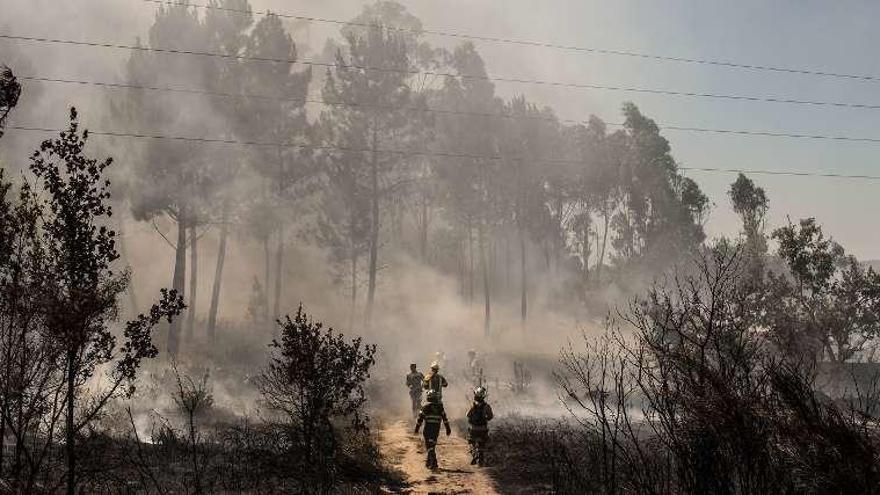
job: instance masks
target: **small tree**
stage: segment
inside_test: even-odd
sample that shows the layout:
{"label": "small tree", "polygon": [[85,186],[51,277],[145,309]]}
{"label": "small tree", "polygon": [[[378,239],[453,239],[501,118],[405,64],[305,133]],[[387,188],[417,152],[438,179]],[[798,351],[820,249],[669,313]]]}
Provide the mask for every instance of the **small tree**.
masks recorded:
{"label": "small tree", "polygon": [[190,375],[179,371],[176,362],[172,362],[172,369],[174,373],[177,387],[173,399],[180,412],[184,415],[190,447],[190,452],[193,471],[193,484],[196,493],[202,493],[201,473],[200,469],[198,448],[201,435],[199,434],[198,421],[201,416],[210,410],[214,403],[214,399],[209,386],[209,375],[207,371],[199,380]]}
{"label": "small tree", "polygon": [[843,247],[824,235],[821,228],[813,218],[800,220],[798,225],[791,224],[773,231],[773,238],[779,242],[778,256],[786,263],[787,272],[781,275],[770,273],[767,278],[769,290],[765,297],[765,325],[770,329],[769,336],[781,351],[794,358],[806,357],[811,360],[826,360],[839,363],[858,357],[868,343],[880,335],[880,276],[873,269],[862,266],[854,257],[846,255]]}
{"label": "small tree", "polygon": [[257,377],[256,384],[268,406],[286,418],[293,454],[301,459],[303,468],[311,465],[327,488],[332,477],[332,468],[329,462],[338,452],[338,433],[334,424],[335,420],[348,420],[351,428],[356,432],[366,432],[368,419],[363,410],[366,399],[364,384],[375,361],[376,345],[363,345],[360,337],[349,341],[341,334],[335,334],[332,328],[325,329],[320,322],[314,322],[300,306],[292,321],[288,315],[281,323],[281,341],[273,341],[271,345],[274,353],[267,368]]}
{"label": "small tree", "polygon": [[[158,352],[151,340],[151,331],[163,318],[169,321],[184,308],[182,299],[173,291],[162,290],[161,300],[145,315],[140,315],[125,325],[123,346],[117,348],[116,339],[108,327],[117,319],[119,297],[123,294],[129,281],[128,271],[116,272],[111,265],[119,258],[115,247],[116,233],[103,225],[112,213],[108,204],[110,183],[104,177],[104,171],[112,162],[112,158],[100,162],[83,154],[89,132],[79,130],[76,110],[71,108],[70,127],[57,138],[45,141],[31,158],[30,168],[47,196],[40,225],[46,256],[47,279],[42,287],[41,306],[47,332],[46,345],[58,351],[58,369],[64,370],[58,396],[64,398],[65,422],[65,448],[67,464],[67,494],[75,493],[76,435],[95,418],[111,398],[132,393],[141,359],[155,357]],[[89,401],[76,402],[80,392],[91,380],[98,369],[109,365],[108,386]]]}

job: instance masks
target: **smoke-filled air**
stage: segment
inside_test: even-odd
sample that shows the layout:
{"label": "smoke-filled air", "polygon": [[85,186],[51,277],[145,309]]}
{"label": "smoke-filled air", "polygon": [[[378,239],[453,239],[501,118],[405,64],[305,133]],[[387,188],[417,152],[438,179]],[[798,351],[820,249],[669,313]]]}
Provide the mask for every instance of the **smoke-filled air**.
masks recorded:
{"label": "smoke-filled air", "polygon": [[856,2],[846,10],[816,3],[659,3],[555,1],[77,0],[0,0],[0,494],[375,494],[855,494],[880,492],[880,345],[880,274],[874,271],[879,235],[868,221],[876,210],[878,81],[876,5]]}

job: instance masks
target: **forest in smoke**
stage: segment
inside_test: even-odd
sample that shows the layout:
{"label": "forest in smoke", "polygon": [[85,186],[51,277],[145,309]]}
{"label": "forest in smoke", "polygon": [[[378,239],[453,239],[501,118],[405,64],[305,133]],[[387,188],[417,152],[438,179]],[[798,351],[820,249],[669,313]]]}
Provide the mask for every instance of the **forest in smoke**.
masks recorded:
{"label": "forest in smoke", "polygon": [[[388,459],[387,439],[406,410],[405,365],[440,360],[452,383],[446,409],[464,409],[472,384],[488,384],[499,423],[488,477],[502,493],[870,493],[878,488],[875,354],[880,328],[880,276],[824,233],[820,222],[810,217],[767,229],[770,199],[760,185],[740,172],[714,205],[695,180],[685,175],[659,125],[633,102],[620,102],[620,122],[572,121],[522,95],[501,97],[477,46],[468,40],[451,46],[430,44],[418,19],[393,0],[372,2],[328,39],[316,58],[304,58],[284,14],[254,12],[248,0],[212,0],[204,6],[179,1],[157,2],[149,30],[123,50],[120,82],[74,82],[101,91],[92,108],[51,108],[55,118],[69,117],[63,129],[31,128],[16,121],[16,109],[65,83],[26,76],[41,61],[0,53],[0,151],[0,493],[399,493],[413,488],[408,473]],[[739,236],[709,240],[704,227],[712,207],[731,209],[742,222]],[[462,357],[469,348],[482,359],[477,378]]]}
{"label": "forest in smoke", "polygon": [[[627,285],[637,272],[650,276],[704,239],[701,227],[709,204],[696,183],[678,173],[669,145],[655,124],[632,104],[623,104],[624,127],[611,132],[599,118],[575,125],[562,124],[552,112],[518,96],[507,102],[496,96],[482,58],[471,43],[449,50],[432,47],[419,36],[420,22],[394,3],[371,5],[340,32],[340,41],[328,41],[326,63],[297,65],[297,48],[278,15],[240,13],[247,7],[234,2],[221,9],[196,9],[183,5],[161,6],[140,50],[133,51],[125,66],[125,86],[106,94],[112,105],[107,123],[114,131],[248,142],[252,145],[121,138],[102,140],[111,155],[128,157],[116,170],[114,199],[134,221],[162,223],[164,234],[175,247],[173,288],[200,298],[191,314],[207,313],[209,336],[214,330],[224,269],[223,256],[203,271],[216,275],[212,281],[186,265],[198,267],[199,249],[223,252],[229,239],[249,241],[254,267],[246,288],[253,316],[270,320],[278,316],[284,293],[285,263],[293,255],[284,251],[301,239],[326,251],[336,284],[350,302],[353,323],[369,322],[387,261],[406,256],[458,281],[460,295],[485,305],[484,331],[490,333],[493,298],[516,299],[522,319],[527,320],[529,300],[542,299],[562,307],[602,298],[602,289]],[[400,28],[385,31],[363,27],[373,22]],[[198,290],[198,282],[217,285],[219,290]],[[222,57],[174,54],[179,49]],[[181,330],[174,328],[168,346],[173,348]]]}

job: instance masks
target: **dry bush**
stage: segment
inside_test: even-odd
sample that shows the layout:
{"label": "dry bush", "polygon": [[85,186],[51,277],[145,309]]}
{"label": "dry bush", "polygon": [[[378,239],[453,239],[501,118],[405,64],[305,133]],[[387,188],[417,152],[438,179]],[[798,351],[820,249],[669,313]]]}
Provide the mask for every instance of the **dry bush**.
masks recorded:
{"label": "dry bush", "polygon": [[[878,445],[870,415],[846,402],[823,400],[816,390],[815,374],[810,366],[779,354],[756,330],[759,316],[753,285],[742,284],[744,270],[737,252],[721,249],[708,252],[691,268],[677,273],[664,284],[658,284],[622,316],[635,332],[625,334],[610,320],[607,334],[597,339],[585,337],[584,347],[564,350],[557,379],[571,415],[569,421],[510,420],[495,426],[492,450],[502,457],[495,465],[497,479],[513,493],[537,480],[554,493],[636,493],[659,494],[698,493],[741,494],[786,493],[872,493],[880,489]],[[873,392],[861,390],[861,397],[870,405]]]}

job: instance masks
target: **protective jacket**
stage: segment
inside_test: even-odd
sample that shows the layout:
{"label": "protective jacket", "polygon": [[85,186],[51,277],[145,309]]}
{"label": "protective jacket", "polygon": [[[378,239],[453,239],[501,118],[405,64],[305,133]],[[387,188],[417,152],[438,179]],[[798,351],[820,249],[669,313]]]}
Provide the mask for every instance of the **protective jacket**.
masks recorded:
{"label": "protective jacket", "polygon": [[422,383],[424,379],[424,375],[420,372],[416,371],[409,373],[406,377],[406,384],[409,388],[411,396],[420,396],[422,392]]}
{"label": "protective jacket", "polygon": [[494,415],[491,406],[485,402],[474,401],[467,414],[468,421],[470,430],[475,432],[480,431],[488,431],[488,422],[493,419]]}
{"label": "protective jacket", "polygon": [[422,407],[417,422],[416,431],[424,424],[423,435],[431,447],[439,436],[441,421],[447,430],[450,428],[443,404],[439,402],[428,402]]}
{"label": "protective jacket", "polygon": [[433,390],[437,393],[438,397],[442,397],[442,388],[447,387],[448,383],[446,379],[440,373],[432,372],[424,377],[422,384],[425,390]]}

